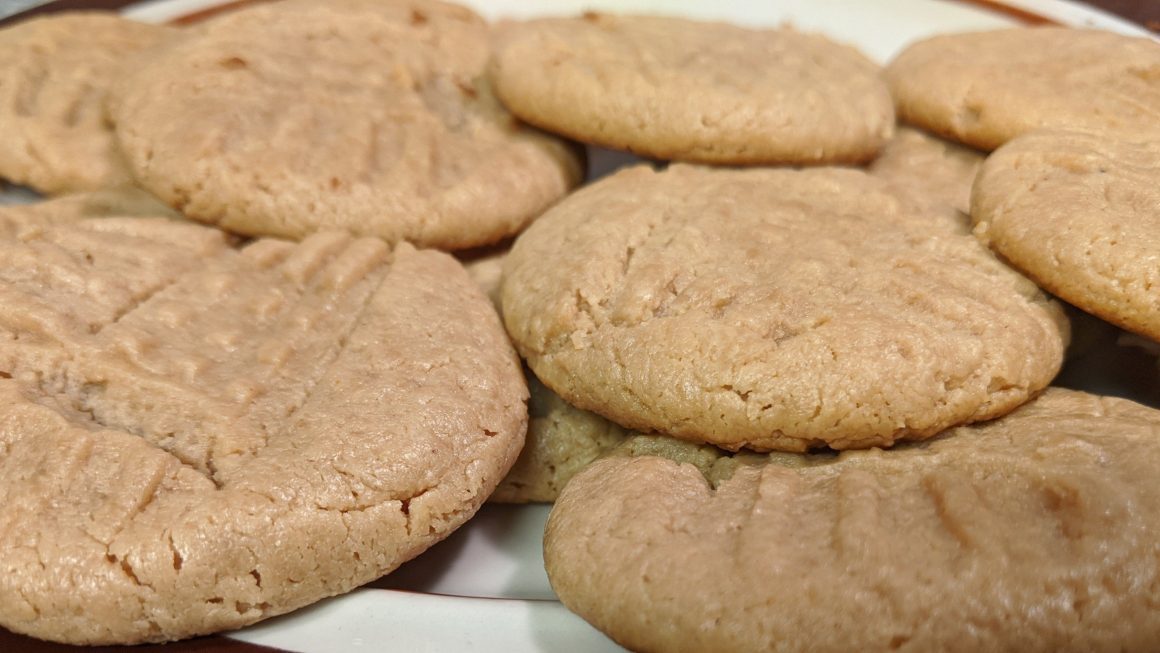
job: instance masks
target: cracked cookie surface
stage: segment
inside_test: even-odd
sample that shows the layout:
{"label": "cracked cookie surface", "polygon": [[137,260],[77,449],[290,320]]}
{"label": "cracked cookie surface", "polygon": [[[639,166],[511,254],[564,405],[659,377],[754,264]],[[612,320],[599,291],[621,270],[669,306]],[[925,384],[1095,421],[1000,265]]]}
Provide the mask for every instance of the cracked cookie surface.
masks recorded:
{"label": "cracked cookie surface", "polygon": [[568,607],[631,650],[696,651],[1010,651],[1109,650],[1144,653],[1160,639],[1160,490],[1154,480],[1160,457],[1160,412],[1131,402],[1053,388],[1015,412],[987,424],[956,428],[933,440],[890,450],[851,451],[791,468],[778,464],[744,466],[725,481],[707,481],[696,468],[657,458],[605,459],[583,471],[566,487],[551,513],[545,535],[545,564],[555,592]]}
{"label": "cracked cookie surface", "polygon": [[126,61],[139,52],[152,47],[179,33],[175,29],[132,21],[112,14],[76,13],[34,18],[0,30],[0,106],[0,177],[48,193],[97,189],[127,182],[131,176],[116,144],[104,103],[109,86],[126,71]]}
{"label": "cracked cookie surface", "polygon": [[595,460],[615,450],[632,436],[631,432],[594,413],[576,408],[545,387],[529,370],[526,375],[529,388],[529,427],[525,445],[518,458],[488,501],[503,503],[554,502],[561,490],[576,473]]}
{"label": "cracked cookie surface", "polygon": [[799,451],[814,447],[855,448],[927,437],[953,425],[1002,415],[1043,389],[1058,370],[1069,333],[1061,310],[1029,281],[1000,262],[972,237],[934,225],[930,209],[893,192],[887,184],[855,169],[727,170],[676,165],[658,173],[640,166],[582,189],[554,207],[517,240],[505,264],[502,301],[507,331],[538,377],[572,405],[599,413],[626,427],[725,446]]}
{"label": "cracked cookie surface", "polygon": [[[529,392],[529,423],[525,446],[506,477],[499,484],[489,501],[503,503],[554,502],[562,489],[574,475],[597,459],[608,456],[630,456],[651,455],[694,464],[711,478],[727,476],[738,464],[769,459],[768,455],[732,453],[713,446],[682,441],[667,436],[642,434],[627,430],[597,414],[574,407],[540,382],[530,370],[525,369]],[[502,250],[465,262],[466,269],[499,309],[500,284],[503,261],[509,252]]]}
{"label": "cracked cookie surface", "polygon": [[936,36],[911,45],[890,63],[885,71],[900,119],[963,143],[988,151],[1019,135],[1041,127],[1147,132],[1160,137],[1160,44],[1149,38],[1134,38],[1102,30],[1046,27],[1038,27]]}
{"label": "cracked cookie surface", "polygon": [[533,20],[503,29],[490,70],[499,97],[517,116],[544,129],[585,142],[661,159],[727,164],[816,163],[848,163],[869,160],[890,137],[894,124],[892,101],[876,65],[853,48],[793,29],[753,30],[727,24],[658,16],[638,16],[589,13],[579,18]]}
{"label": "cracked cookie surface", "polygon": [[[630,438],[631,433],[595,413],[573,407],[541,383],[530,370],[524,369],[529,391],[529,422],[525,445],[512,468],[489,498],[490,502],[505,503],[549,502],[556,500],[560,490],[574,474],[600,456],[608,454]],[[465,261],[465,268],[501,312],[500,285],[503,261],[508,253],[507,248]]]}
{"label": "cracked cookie surface", "polygon": [[1117,325],[1160,341],[1160,273],[1155,260],[1160,248],[1160,224],[1156,223],[1160,200],[1160,141],[1138,136],[1118,138],[1108,134],[1044,129],[1015,139],[988,157],[974,189],[972,212],[977,234],[1008,260],[1049,291],[1072,304]]}
{"label": "cracked cookie surface", "polygon": [[516,358],[490,305],[459,264],[443,254],[333,233],[315,235],[298,244],[266,239],[237,248],[220,232],[192,223],[142,218],[66,216],[54,223],[13,212],[0,215],[0,277],[0,568],[0,623],[11,630],[48,639],[85,644],[171,640],[245,625],[363,585],[423,551],[471,516],[516,459],[526,428],[526,390]]}
{"label": "cracked cookie surface", "polygon": [[322,3],[293,0],[250,7],[211,20],[157,54],[120,84],[110,101],[119,141],[140,184],[190,217],[249,235],[275,235],[299,239],[318,230],[339,230],[450,250],[485,245],[515,233],[581,179],[580,165],[570,145],[520,125],[495,99],[483,74],[490,53],[488,24],[465,8],[426,0],[344,0]]}

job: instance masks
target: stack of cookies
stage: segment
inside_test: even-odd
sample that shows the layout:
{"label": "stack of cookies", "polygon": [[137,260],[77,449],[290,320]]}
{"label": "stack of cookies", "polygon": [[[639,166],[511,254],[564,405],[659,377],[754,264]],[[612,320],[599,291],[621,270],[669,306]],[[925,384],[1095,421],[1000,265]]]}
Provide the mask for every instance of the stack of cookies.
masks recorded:
{"label": "stack of cookies", "polygon": [[[1071,330],[1061,300],[1151,340],[1160,333],[1160,43],[1087,30],[1029,29],[938,37],[912,45],[883,70],[848,46],[788,28],[762,30],[664,17],[596,14],[490,26],[467,9],[429,0],[285,0],[239,9],[180,30],[91,13],[32,20],[0,31],[10,61],[0,65],[1,177],[62,197],[0,213],[0,620],[18,633],[76,643],[164,641],[243,626],[355,587],[397,567],[468,520],[484,501],[556,501],[544,540],[547,572],[562,602],[620,643],[635,650],[1153,650],[1160,631],[1160,411],[1119,399],[1050,387],[1065,361]],[[573,141],[651,158],[581,187],[582,150]]]}
{"label": "stack of cookies", "polygon": [[519,124],[495,98],[483,74],[490,56],[490,26],[469,10],[439,2],[351,0],[326,4],[295,0],[251,7],[184,30],[141,24],[105,14],[62,15],[19,23],[0,32],[5,57],[0,72],[0,176],[45,193],[85,191],[33,205],[0,208],[0,568],[0,623],[12,630],[51,640],[85,644],[166,641],[243,626],[364,585],[422,552],[470,518],[494,490],[522,448],[528,417],[524,373],[492,305],[455,257],[435,250],[483,246],[512,235],[581,180],[577,147]]}

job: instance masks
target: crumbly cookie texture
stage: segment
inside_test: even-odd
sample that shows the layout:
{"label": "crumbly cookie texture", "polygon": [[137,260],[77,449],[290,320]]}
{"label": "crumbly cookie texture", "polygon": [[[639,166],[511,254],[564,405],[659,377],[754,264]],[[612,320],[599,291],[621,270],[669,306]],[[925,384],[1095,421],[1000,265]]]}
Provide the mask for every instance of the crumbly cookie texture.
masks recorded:
{"label": "crumbly cookie texture", "polygon": [[1154,601],[1160,580],[1160,490],[1154,481],[1160,458],[1160,412],[1123,400],[1054,389],[999,421],[953,430],[932,441],[889,451],[856,451],[794,469],[777,464],[742,467],[728,480],[711,485],[695,467],[656,458],[606,459],[575,476],[555,505],[545,532],[545,562],[554,590],[568,607],[630,649],[676,651],[1028,651],[1089,650],[1152,651],[1160,637],[1160,610]]}
{"label": "crumbly cookie texture", "polygon": [[1160,138],[1160,43],[1148,38],[1130,37],[1101,30],[1035,27],[937,36],[915,43],[898,55],[885,71],[900,119],[989,152],[1020,134],[1042,127],[1148,132]]}
{"label": "crumbly cookie texture", "polygon": [[1160,224],[1156,221],[1160,198],[1160,141],[1141,137],[1116,138],[1106,133],[1046,130],[1020,137],[989,156],[974,188],[972,211],[977,234],[1013,264],[1053,294],[1114,324],[1160,341],[1160,270],[1155,263],[1160,247]]}
{"label": "crumbly cookie texture", "polygon": [[[499,503],[553,502],[562,488],[579,470],[623,444],[633,434],[596,414],[570,405],[540,382],[533,373],[525,369],[529,393],[529,422],[525,445],[512,468],[488,500]],[[482,253],[465,262],[465,269],[491,299],[497,311],[501,311],[500,298],[502,267],[509,250],[505,249]]]}
{"label": "crumbly cookie texture", "polygon": [[814,163],[859,162],[871,159],[889,138],[894,124],[892,101],[876,65],[849,46],[790,29],[752,30],[726,24],[657,16],[625,16],[590,13],[578,18],[536,20],[508,26],[502,31],[490,71],[500,98],[518,117],[545,129],[578,140],[654,158],[726,164]]}
{"label": "crumbly cookie texture", "polygon": [[633,168],[591,185],[558,204],[518,238],[505,264],[502,300],[507,330],[537,376],[572,405],[602,414],[625,427],[724,446],[799,451],[815,447],[858,448],[928,437],[952,425],[999,416],[1037,394],[1058,371],[1069,333],[1061,309],[1028,280],[1001,263],[973,237],[932,225],[930,211],[861,171],[838,168],[730,170],[677,165],[659,173],[645,167]]}
{"label": "crumbly cookie texture", "polygon": [[709,483],[715,486],[729,479],[741,468],[773,464],[793,468],[821,464],[833,458],[832,452],[816,454],[803,454],[780,452],[757,453],[748,451],[731,452],[709,445],[693,443],[662,435],[633,433],[604,457],[661,457],[677,463],[691,465],[697,469]]}
{"label": "crumbly cookie texture", "polygon": [[489,500],[501,503],[554,502],[561,490],[574,475],[595,460],[614,450],[630,436],[630,432],[594,413],[573,407],[543,385],[529,372],[527,378],[530,393],[528,433],[525,446],[508,474],[499,485]]}
{"label": "crumbly cookie texture", "polygon": [[[529,391],[529,425],[525,446],[509,473],[501,482],[489,500],[499,503],[554,502],[562,489],[574,475],[597,459],[607,456],[628,456],[651,455],[694,464],[710,478],[721,478],[731,475],[737,465],[770,459],[768,455],[734,453],[712,446],[684,441],[661,435],[649,435],[630,431],[592,412],[574,407],[542,384],[530,370],[525,370]],[[479,255],[465,262],[465,267],[500,311],[502,265],[509,252],[504,249]]]}
{"label": "crumbly cookie texture", "polygon": [[947,215],[950,226],[960,231],[970,230],[970,198],[972,185],[985,156],[982,152],[951,142],[912,127],[900,126],[894,137],[868,168],[869,173],[890,183],[900,192],[908,194],[917,201],[927,203],[935,211]]}
{"label": "crumbly cookie texture", "polygon": [[338,230],[448,249],[459,249],[492,243],[516,232],[581,179],[577,153],[562,142],[520,125],[495,99],[483,74],[490,53],[488,24],[467,9],[430,0],[340,0],[325,3],[292,0],[247,8],[213,19],[153,57],[119,85],[111,104],[120,142],[141,184],[192,218],[248,235],[278,235],[297,239],[320,230]]}
{"label": "crumbly cookie texture", "polygon": [[172,28],[140,23],[111,14],[91,13],[67,13],[33,18],[0,30],[0,115],[0,177],[48,193],[98,189],[127,182],[131,177],[116,144],[105,106],[107,88],[128,70],[127,62],[142,51],[156,46],[179,32]]}
{"label": "crumbly cookie texture", "polygon": [[680,440],[666,435],[646,434],[626,430],[596,414],[569,405],[529,373],[527,378],[531,397],[529,426],[526,444],[515,464],[489,500],[498,503],[554,502],[571,479],[595,461],[608,457],[654,456],[692,465],[714,483],[727,479],[743,466],[767,464],[772,460],[787,466],[801,466],[826,457],[776,452],[761,454],[743,451],[733,452],[711,445]]}
{"label": "crumbly cookie texture", "polygon": [[[745,451],[731,452],[715,446],[680,440],[669,436],[626,431],[592,413],[568,405],[529,376],[532,409],[527,445],[509,474],[501,483],[490,500],[502,503],[555,502],[566,484],[578,473],[599,459],[650,456],[695,466],[711,483],[719,483],[731,477],[742,467],[775,463],[791,467],[815,464],[832,456],[773,452],[761,454]],[[537,413],[537,401],[546,406],[548,413]]]}
{"label": "crumbly cookie texture", "polygon": [[0,381],[0,568],[0,624],[14,631],[61,642],[92,644],[172,640],[242,626],[363,585],[421,552],[469,518],[511,466],[522,444],[527,421],[526,390],[517,359],[490,304],[457,262],[443,254],[333,233],[311,236],[299,244],[265,238],[235,250],[221,232],[183,221],[108,217],[45,222],[0,216]]}

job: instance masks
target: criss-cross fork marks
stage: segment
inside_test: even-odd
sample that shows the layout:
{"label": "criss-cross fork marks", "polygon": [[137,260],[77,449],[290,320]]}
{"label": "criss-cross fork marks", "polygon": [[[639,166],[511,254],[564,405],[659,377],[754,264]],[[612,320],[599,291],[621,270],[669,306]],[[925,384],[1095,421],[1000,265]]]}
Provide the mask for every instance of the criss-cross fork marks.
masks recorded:
{"label": "criss-cross fork marks", "polygon": [[38,379],[39,390],[99,426],[138,435],[216,481],[221,469],[253,455],[289,421],[334,360],[384,274],[389,253],[384,243],[335,235],[316,236],[299,245],[263,240],[240,252],[227,247],[222,237],[168,243],[146,236],[125,237],[125,233],[67,228],[19,243],[4,243],[15,254],[22,252],[42,263],[30,272],[0,270],[0,301],[6,305],[0,328],[5,333],[0,364],[10,376]]}
{"label": "criss-cross fork marks", "polygon": [[[515,458],[526,424],[525,394],[517,361],[490,305],[452,257],[339,234],[316,234],[299,243],[262,239],[238,250],[218,231],[188,223],[107,217],[6,230],[0,212],[0,244],[35,265],[30,271],[0,264],[0,382],[0,568],[0,624],[35,634],[67,632],[71,642],[98,643],[171,639],[242,626],[363,584],[412,557],[469,518]],[[146,264],[134,265],[131,252],[147,252]],[[212,234],[215,240],[198,244],[196,234]]]}
{"label": "criss-cross fork marks", "polygon": [[124,57],[151,46],[166,35],[166,28],[123,19],[114,15],[76,14],[31,21],[6,30],[3,45],[11,60],[7,79],[0,86],[0,112],[18,116],[57,120],[65,127],[74,127],[83,122],[90,125],[103,120],[103,92],[96,91],[115,75]]}
{"label": "criss-cross fork marks", "polygon": [[0,159],[0,176],[50,194],[115,186],[129,181],[120,156],[115,151],[114,137],[106,110],[107,89],[121,75],[121,66],[139,51],[152,46],[169,36],[169,28],[125,19],[110,13],[86,12],[41,17],[7,27],[0,36],[0,49],[5,53],[4,70],[0,72],[0,140],[6,144]]}
{"label": "criss-cross fork marks", "polygon": [[697,650],[1030,650],[1151,650],[1160,630],[1156,590],[1160,585],[1160,548],[1156,540],[1160,495],[1153,481],[1160,450],[1157,411],[1130,402],[1051,388],[1030,404],[998,420],[953,430],[921,444],[903,444],[892,450],[849,451],[792,469],[775,460],[742,470],[710,489],[697,471],[656,458],[607,458],[575,476],[560,495],[545,531],[545,562],[555,590],[569,607],[601,629],[644,634],[625,643],[635,649],[669,650],[693,641]]}

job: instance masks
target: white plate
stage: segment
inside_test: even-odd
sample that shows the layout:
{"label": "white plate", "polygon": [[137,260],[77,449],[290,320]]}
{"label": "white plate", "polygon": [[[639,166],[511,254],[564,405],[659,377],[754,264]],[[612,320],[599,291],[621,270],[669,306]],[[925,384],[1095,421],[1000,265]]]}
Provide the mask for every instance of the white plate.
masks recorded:
{"label": "white plate", "polygon": [[[522,651],[620,651],[624,650],[557,603],[543,571],[541,539],[548,506],[488,506],[470,523],[414,561],[369,588],[362,589],[228,635],[238,640],[295,651],[320,652],[372,650],[517,652]],[[856,46],[883,63],[911,41],[941,32],[989,29],[1021,24],[1016,13],[997,13],[969,3],[940,0],[886,0],[851,2],[844,0],[715,0],[464,0],[489,19],[575,14],[594,9],[624,12],[654,12],[728,21],[755,26],[773,26],[787,22],[801,29],[820,32]],[[1008,0],[1005,5],[1064,24],[1098,27],[1128,34],[1152,36],[1140,27],[1082,5],[1056,0]],[[155,0],[134,5],[124,13],[137,19],[162,22],[217,4],[220,0]],[[608,152],[592,152],[593,169],[603,172],[623,162],[623,158]],[[29,194],[0,192],[0,201],[27,201]]]}

